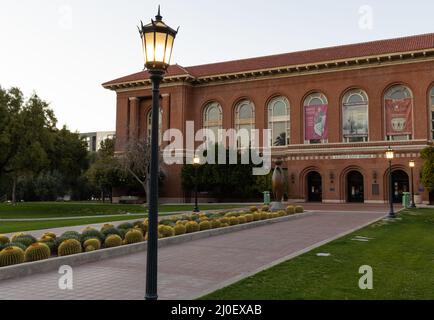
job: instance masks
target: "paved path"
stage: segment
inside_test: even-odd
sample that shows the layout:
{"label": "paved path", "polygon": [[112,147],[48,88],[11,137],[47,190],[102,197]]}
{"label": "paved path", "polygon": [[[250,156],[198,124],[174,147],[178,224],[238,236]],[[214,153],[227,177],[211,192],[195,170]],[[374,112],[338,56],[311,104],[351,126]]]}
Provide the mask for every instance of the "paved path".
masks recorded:
{"label": "paved path", "polygon": [[[315,246],[333,239],[376,220],[384,216],[384,209],[362,213],[354,212],[317,213],[289,221],[257,228],[162,248],[159,253],[159,293],[161,299],[195,299],[207,293],[255,273],[281,261],[285,261],[304,250],[308,250]],[[145,288],[145,252],[93,263],[74,268],[74,291],[61,291],[58,287],[59,274],[53,272],[0,282],[0,299],[25,299],[106,300],[110,299],[121,300],[138,300],[143,299]]]}

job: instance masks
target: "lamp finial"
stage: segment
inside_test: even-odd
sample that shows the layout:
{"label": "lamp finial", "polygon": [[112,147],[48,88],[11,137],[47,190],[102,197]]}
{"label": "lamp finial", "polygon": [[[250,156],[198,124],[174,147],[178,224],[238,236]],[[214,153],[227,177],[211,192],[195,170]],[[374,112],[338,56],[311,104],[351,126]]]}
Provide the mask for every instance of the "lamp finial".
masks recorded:
{"label": "lamp finial", "polygon": [[161,11],[160,4],[158,7],[158,13],[156,17],[157,22],[158,21],[162,21]]}

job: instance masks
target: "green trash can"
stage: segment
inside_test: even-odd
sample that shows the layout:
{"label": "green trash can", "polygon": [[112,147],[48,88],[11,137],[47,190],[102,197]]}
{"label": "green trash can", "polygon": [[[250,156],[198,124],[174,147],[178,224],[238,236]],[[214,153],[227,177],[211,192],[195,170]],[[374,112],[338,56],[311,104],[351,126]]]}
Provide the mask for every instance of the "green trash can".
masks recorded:
{"label": "green trash can", "polygon": [[409,192],[404,192],[403,195],[403,206],[406,208],[410,208],[411,204],[411,196]]}
{"label": "green trash can", "polygon": [[269,206],[271,202],[271,195],[269,191],[265,191],[264,193],[263,191],[264,197],[264,205]]}

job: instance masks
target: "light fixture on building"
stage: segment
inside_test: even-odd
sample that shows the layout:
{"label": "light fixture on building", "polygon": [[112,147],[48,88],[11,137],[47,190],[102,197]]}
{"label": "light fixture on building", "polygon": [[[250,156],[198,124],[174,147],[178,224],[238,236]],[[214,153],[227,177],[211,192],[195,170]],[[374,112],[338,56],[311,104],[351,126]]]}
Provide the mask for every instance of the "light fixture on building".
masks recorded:
{"label": "light fixture on building", "polygon": [[152,19],[150,24],[145,25],[141,22],[139,29],[143,47],[145,69],[149,72],[152,85],[152,118],[151,147],[150,185],[148,246],[147,255],[146,292],[146,300],[158,300],[157,290],[158,260],[158,187],[159,165],[159,114],[160,85],[169,66],[174,42],[177,32],[165,24],[162,20],[159,6],[157,15],[153,21]]}
{"label": "light fixture on building", "polygon": [[415,200],[414,183],[414,169],[416,165],[414,160],[412,160],[409,162],[409,166],[411,170],[411,203],[410,207],[412,208],[416,208]]}

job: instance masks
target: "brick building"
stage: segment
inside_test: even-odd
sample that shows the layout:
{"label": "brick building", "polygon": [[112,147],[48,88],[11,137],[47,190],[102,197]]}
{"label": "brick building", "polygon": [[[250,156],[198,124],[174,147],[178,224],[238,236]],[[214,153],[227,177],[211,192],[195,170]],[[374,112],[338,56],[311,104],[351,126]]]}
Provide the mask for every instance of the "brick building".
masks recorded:
{"label": "brick building", "polygon": [[[395,150],[396,158],[393,163],[393,184],[396,203],[402,199],[402,192],[409,191],[409,160],[416,160],[415,190],[425,204],[434,198],[424,189],[420,181],[421,166],[420,151],[434,142],[434,33],[403,38],[379,41],[190,67],[171,66],[162,85],[160,122],[163,132],[171,127],[185,131],[187,121],[195,121],[196,130],[203,128],[214,130],[222,128],[272,129],[273,141],[279,141],[279,146],[273,147],[273,157],[284,157],[288,173],[291,199],[302,201],[321,201],[331,203],[353,202],[382,203],[388,200],[388,163],[384,155],[389,145]],[[148,137],[151,102],[149,74],[144,71],[105,83],[104,87],[117,93],[117,152],[123,152],[129,139]],[[167,168],[168,175],[162,195],[166,201],[183,201],[184,195],[180,181],[180,165]]]}

